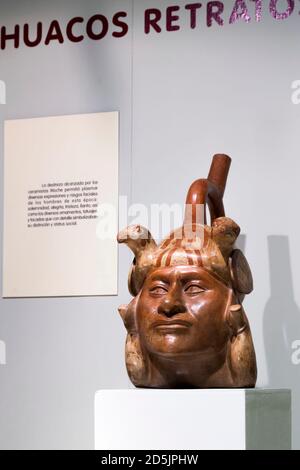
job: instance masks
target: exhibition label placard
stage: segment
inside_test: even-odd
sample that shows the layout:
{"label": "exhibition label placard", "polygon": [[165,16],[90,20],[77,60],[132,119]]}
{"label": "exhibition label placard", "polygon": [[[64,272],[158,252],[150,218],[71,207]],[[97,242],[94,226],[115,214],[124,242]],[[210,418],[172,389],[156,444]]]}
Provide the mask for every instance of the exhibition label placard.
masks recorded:
{"label": "exhibition label placard", "polygon": [[117,232],[118,190],[118,112],[10,120],[5,122],[4,190],[4,248],[3,271],[3,297],[35,297],[113,295],[117,295],[117,245],[115,237],[103,237],[99,230],[99,221],[101,217],[101,208],[107,205],[115,210],[106,214],[106,224],[110,226],[111,233]]}

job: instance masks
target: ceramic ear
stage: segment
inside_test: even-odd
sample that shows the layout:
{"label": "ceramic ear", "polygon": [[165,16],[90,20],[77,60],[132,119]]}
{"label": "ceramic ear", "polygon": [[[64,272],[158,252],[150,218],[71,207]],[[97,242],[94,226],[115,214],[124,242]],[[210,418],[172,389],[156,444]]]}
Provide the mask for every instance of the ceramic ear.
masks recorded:
{"label": "ceramic ear", "polygon": [[127,371],[132,381],[135,386],[140,387],[147,386],[147,375],[148,373],[146,364],[143,355],[138,335],[134,333],[128,333],[126,340],[125,355],[125,359]]}
{"label": "ceramic ear", "polygon": [[126,329],[129,333],[135,332],[136,331],[135,318],[135,313],[136,299],[135,297],[128,305],[124,304],[121,305],[118,309],[120,315],[122,319]]}
{"label": "ceramic ear", "polygon": [[118,307],[118,311],[124,323],[125,323],[126,314],[128,309],[128,305],[127,304],[123,304]]}
{"label": "ceramic ear", "polygon": [[247,324],[245,318],[245,317],[242,306],[239,304],[235,304],[237,305],[231,305],[229,308],[226,319],[231,331],[232,335],[232,337],[236,337],[243,332],[247,328]]}

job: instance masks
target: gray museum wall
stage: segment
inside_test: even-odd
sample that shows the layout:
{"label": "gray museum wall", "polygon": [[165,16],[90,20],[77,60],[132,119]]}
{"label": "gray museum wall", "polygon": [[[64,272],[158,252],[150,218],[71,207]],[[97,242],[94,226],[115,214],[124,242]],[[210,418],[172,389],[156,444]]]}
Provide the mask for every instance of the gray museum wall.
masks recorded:
{"label": "gray museum wall", "polygon": [[[229,7],[224,26],[207,28],[202,14],[198,29],[192,30],[183,21],[181,31],[143,34],[143,11],[149,7],[164,8],[172,3],[162,0],[72,0],[34,1],[0,0],[1,24],[11,28],[16,24],[45,22],[57,19],[63,24],[76,15],[88,18],[98,12],[110,17],[118,10],[128,11],[129,34],[119,39],[108,36],[100,41],[87,40],[77,44],[69,43],[18,49],[8,48],[0,53],[0,80],[5,81],[7,89],[6,105],[0,105],[0,173],[1,181],[0,206],[1,262],[2,266],[3,200],[3,121],[9,119],[120,110],[120,195],[127,195],[130,202],[147,204],[178,203],[183,204],[188,186],[195,179],[206,175],[211,156],[217,152],[228,153],[233,159],[225,200],[228,215],[238,222],[242,229],[241,241],[253,271],[255,290],[244,302],[253,332],[259,368],[258,386],[288,387],[293,389],[293,425],[294,447],[300,449],[300,366],[292,362],[293,342],[300,339],[300,319],[299,302],[300,264],[298,208],[300,107],[292,104],[292,82],[300,78],[299,39],[299,15],[295,14],[285,21],[276,21],[265,11],[261,22],[228,24]],[[0,340],[6,344],[6,365],[0,365],[0,448],[93,448],[93,403],[95,391],[104,388],[130,388],[124,364],[125,331],[117,312],[117,305],[129,301],[126,282],[131,256],[123,246],[119,249],[119,295],[115,297],[12,299],[0,299]],[[175,4],[183,6],[188,2],[179,1]]]}

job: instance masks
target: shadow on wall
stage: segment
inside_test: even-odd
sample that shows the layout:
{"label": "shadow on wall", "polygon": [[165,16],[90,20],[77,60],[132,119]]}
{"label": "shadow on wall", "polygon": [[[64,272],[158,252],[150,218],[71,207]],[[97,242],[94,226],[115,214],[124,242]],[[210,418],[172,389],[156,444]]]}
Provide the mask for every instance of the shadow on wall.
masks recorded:
{"label": "shadow on wall", "polygon": [[300,310],[294,299],[294,294],[291,269],[289,241],[287,236],[276,236],[268,236],[269,263],[270,269],[271,295],[266,305],[264,313],[264,341],[268,373],[270,387],[275,388],[283,387],[292,389],[293,408],[292,412],[293,430],[293,448],[300,449],[300,363],[297,365],[293,358],[293,350],[292,346],[295,341],[300,340]]}

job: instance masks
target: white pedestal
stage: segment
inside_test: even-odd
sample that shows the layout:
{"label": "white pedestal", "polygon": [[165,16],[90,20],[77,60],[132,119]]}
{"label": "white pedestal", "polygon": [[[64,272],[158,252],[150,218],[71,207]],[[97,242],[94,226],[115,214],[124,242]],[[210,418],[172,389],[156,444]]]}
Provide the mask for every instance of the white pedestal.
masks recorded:
{"label": "white pedestal", "polygon": [[291,394],[289,390],[251,389],[171,390],[130,389],[128,390],[104,390],[96,392],[95,401],[95,446],[97,450],[214,450],[220,449],[291,449]]}

